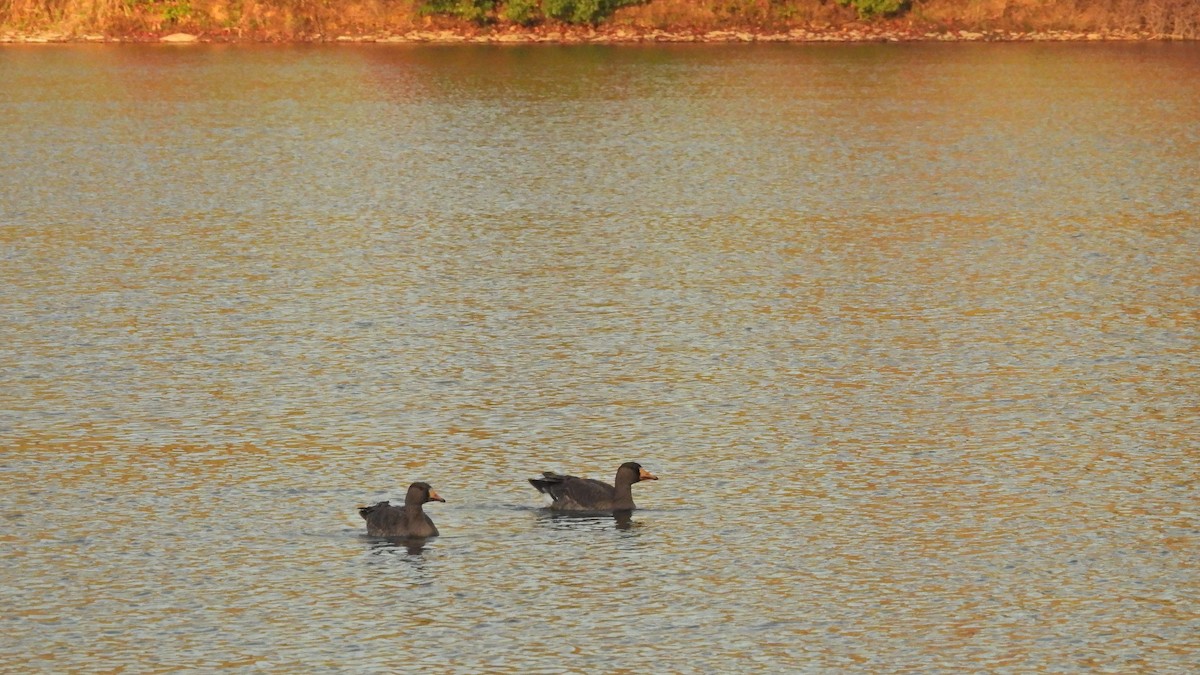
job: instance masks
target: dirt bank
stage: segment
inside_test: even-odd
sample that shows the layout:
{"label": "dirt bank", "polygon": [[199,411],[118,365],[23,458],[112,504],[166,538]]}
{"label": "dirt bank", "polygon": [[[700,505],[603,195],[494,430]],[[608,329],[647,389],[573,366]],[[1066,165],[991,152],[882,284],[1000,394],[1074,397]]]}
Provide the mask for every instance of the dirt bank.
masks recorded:
{"label": "dirt bank", "polygon": [[1002,30],[933,30],[909,27],[864,24],[852,26],[795,28],[784,31],[660,29],[641,30],[627,27],[522,29],[514,28],[495,30],[430,30],[386,31],[366,33],[304,34],[283,38],[271,35],[248,35],[229,32],[142,32],[126,35],[0,32],[0,43],[154,43],[272,43],[287,42],[310,43],[500,43],[515,44],[544,43],[573,44],[671,43],[892,42],[931,41],[948,42],[1085,41],[1138,41],[1171,39],[1149,33],[1109,30],[1096,32],[1040,31],[1017,32]]}

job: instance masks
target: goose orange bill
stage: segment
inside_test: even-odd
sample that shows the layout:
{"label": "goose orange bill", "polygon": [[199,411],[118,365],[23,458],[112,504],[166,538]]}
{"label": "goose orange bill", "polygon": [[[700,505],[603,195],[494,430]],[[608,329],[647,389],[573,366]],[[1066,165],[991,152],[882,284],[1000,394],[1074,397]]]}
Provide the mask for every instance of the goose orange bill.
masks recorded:
{"label": "goose orange bill", "polygon": [[642,467],[639,471],[639,480],[657,480],[659,478]]}
{"label": "goose orange bill", "polygon": [[440,496],[434,491],[430,489],[429,494],[429,501],[438,501],[444,503],[446,500]]}

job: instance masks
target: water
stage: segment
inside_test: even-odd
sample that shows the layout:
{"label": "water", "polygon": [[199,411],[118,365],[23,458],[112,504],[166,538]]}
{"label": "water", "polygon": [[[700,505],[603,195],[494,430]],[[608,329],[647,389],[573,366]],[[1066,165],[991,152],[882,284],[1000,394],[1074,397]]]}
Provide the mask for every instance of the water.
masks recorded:
{"label": "water", "polygon": [[[326,47],[9,46],[0,51],[0,445],[1,662],[9,672],[211,670],[392,672],[431,667],[450,672],[1194,672],[1200,665],[1197,331],[1200,288],[1200,47],[1190,44],[910,45],[591,47],[382,46]],[[640,508],[630,520],[552,517],[526,479],[548,469],[608,479],[624,460],[637,460],[662,479],[634,486]],[[366,538],[354,507],[402,494],[410,481],[427,480],[448,502],[428,507],[443,536],[412,547]]]}

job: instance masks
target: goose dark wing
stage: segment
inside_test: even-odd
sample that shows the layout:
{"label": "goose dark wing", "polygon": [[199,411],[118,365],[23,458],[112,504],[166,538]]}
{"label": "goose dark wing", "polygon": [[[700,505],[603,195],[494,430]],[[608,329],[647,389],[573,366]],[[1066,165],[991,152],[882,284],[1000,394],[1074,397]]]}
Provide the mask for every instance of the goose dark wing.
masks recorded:
{"label": "goose dark wing", "polygon": [[553,500],[552,508],[580,510],[605,510],[612,506],[614,487],[597,479],[587,479],[545,471],[542,479],[530,479],[530,483],[542,493],[550,495]]}
{"label": "goose dark wing", "polygon": [[368,536],[404,536],[408,534],[408,522],[403,508],[392,505],[388,502],[380,502],[372,506],[360,508],[360,514],[366,522]]}
{"label": "goose dark wing", "polygon": [[380,513],[384,509],[391,507],[390,502],[386,501],[382,501],[372,505],[358,508],[361,517],[365,520],[370,521],[373,515]]}

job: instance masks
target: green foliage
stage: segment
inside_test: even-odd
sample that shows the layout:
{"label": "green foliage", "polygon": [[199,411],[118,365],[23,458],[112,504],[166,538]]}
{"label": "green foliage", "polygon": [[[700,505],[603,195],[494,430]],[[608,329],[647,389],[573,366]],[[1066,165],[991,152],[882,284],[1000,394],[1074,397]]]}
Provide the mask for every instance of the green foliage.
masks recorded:
{"label": "green foliage", "polygon": [[908,4],[907,0],[836,0],[839,4],[844,6],[849,5],[854,7],[857,11],[860,17],[866,18],[894,14],[900,11]]}
{"label": "green foliage", "polygon": [[191,6],[189,0],[122,0],[122,4],[126,11],[143,11],[151,13],[160,13],[165,24],[175,24],[192,16],[194,10]]}
{"label": "green foliage", "polygon": [[183,0],[179,2],[168,3],[164,8],[164,18],[167,23],[174,24],[179,22],[180,20],[188,18],[192,13],[192,9],[187,0]]}
{"label": "green foliage", "polygon": [[419,10],[423,14],[443,14],[483,24],[487,19],[495,4],[495,0],[426,0]]}
{"label": "green foliage", "polygon": [[539,0],[509,0],[505,5],[501,14],[504,19],[516,23],[524,25],[532,24],[542,18]]}
{"label": "green foliage", "polygon": [[605,0],[543,0],[543,10],[548,16],[561,21],[572,23],[584,23],[590,20],[595,15],[599,13],[599,4]]}
{"label": "green foliage", "polygon": [[420,10],[423,15],[439,14],[482,23],[498,15],[505,20],[520,24],[529,25],[548,17],[558,21],[575,24],[596,24],[608,17],[619,7],[636,4],[645,0],[509,0],[505,2],[501,0],[425,0]]}
{"label": "green foliage", "polygon": [[613,13],[618,7],[635,4],[641,0],[542,0],[542,9],[547,16],[567,23],[584,24],[596,24]]}

